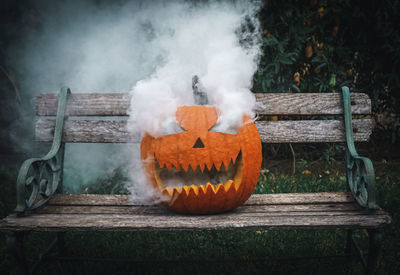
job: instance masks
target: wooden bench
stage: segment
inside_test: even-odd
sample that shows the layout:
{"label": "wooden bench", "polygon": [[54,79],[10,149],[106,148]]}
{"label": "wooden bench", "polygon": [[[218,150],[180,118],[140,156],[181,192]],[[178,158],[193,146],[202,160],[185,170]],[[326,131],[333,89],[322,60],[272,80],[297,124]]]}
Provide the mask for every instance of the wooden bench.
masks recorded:
{"label": "wooden bench", "polygon": [[[62,194],[64,142],[123,143],[139,142],[138,137],[131,136],[126,129],[126,122],[130,99],[129,94],[70,94],[69,89],[63,88],[59,94],[42,94],[37,96],[36,103],[36,137],[38,141],[47,142],[54,141],[50,151],[45,157],[29,159],[23,163],[17,181],[17,206],[14,212],[0,222],[0,229],[8,233],[8,244],[26,272],[30,270],[24,258],[22,248],[23,236],[30,231],[49,231],[58,232],[58,240],[52,244],[62,245],[63,233],[73,231],[140,231],[185,230],[268,230],[291,229],[348,229],[346,251],[360,255],[368,274],[372,272],[376,264],[382,229],[391,222],[390,216],[376,205],[375,196],[375,176],[371,161],[358,155],[354,146],[354,141],[361,142],[368,140],[372,132],[371,103],[367,95],[360,93],[350,93],[348,88],[343,87],[341,93],[256,94],[257,101],[261,103],[256,111],[261,116],[268,115],[281,116],[279,121],[255,121],[263,143],[346,143],[346,165],[348,192],[273,194],[252,195],[244,205],[230,212],[216,215],[182,215],[171,213],[159,205],[144,206],[129,200],[129,196],[121,195],[105,195],[83,194],[74,195]],[[369,251],[366,255],[359,249],[353,237],[353,229],[367,229],[369,236]],[[297,120],[283,120],[296,115]],[[311,115],[321,118],[311,120]],[[352,119],[352,114],[357,115],[357,119]],[[306,116],[304,120],[298,120],[302,116]]]}

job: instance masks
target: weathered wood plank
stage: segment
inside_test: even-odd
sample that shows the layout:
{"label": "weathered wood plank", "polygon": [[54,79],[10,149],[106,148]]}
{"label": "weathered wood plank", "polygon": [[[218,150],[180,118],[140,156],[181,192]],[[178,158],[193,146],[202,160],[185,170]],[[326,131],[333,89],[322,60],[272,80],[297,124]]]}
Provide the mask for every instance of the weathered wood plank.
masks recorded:
{"label": "weathered wood plank", "polygon": [[[67,96],[67,103],[66,114],[73,116],[126,116],[129,108],[131,96],[127,93],[108,93],[106,94],[98,93],[72,94]],[[56,116],[57,110],[58,94],[39,94],[36,98],[36,114],[42,116]]]}
{"label": "weathered wood plank", "polygon": [[66,195],[56,195],[45,207],[21,217],[13,214],[0,222],[0,229],[5,230],[71,231],[138,231],[145,230],[149,231],[172,230],[213,230],[217,229],[230,230],[240,229],[263,230],[299,228],[309,229],[348,228],[373,228],[384,227],[392,221],[387,213],[380,209],[372,213],[360,208],[354,201],[348,192],[322,193],[301,193],[252,195],[245,204],[230,212],[216,215],[181,215],[173,213],[159,206],[143,206],[130,200],[128,195],[96,195],[92,194]]}
{"label": "weathered wood plank", "polygon": [[[341,142],[345,141],[345,137],[343,121],[337,120],[300,120],[296,121],[255,121],[262,143],[289,143],[324,142]],[[128,121],[124,120],[66,120],[64,126],[63,141],[68,142],[85,142],[114,143],[139,142],[139,137],[129,133],[126,127]],[[36,139],[39,141],[52,141],[54,132],[55,120],[40,118],[36,124]],[[372,131],[372,119],[353,119],[354,137],[355,141],[368,141]]]}
{"label": "weathered wood plank", "polygon": [[[336,115],[343,114],[343,105],[340,93],[299,93],[294,94],[256,93],[255,96],[258,103],[255,111],[260,114],[271,115]],[[129,108],[130,100],[130,95],[126,93],[110,93],[106,94],[92,93],[90,94],[74,94],[68,95],[67,104],[67,115],[76,116],[126,116]],[[58,94],[39,94],[36,99],[36,114],[42,116],[56,116]],[[362,93],[351,93],[352,112],[355,114],[371,114],[371,102],[368,96]]]}
{"label": "weathered wood plank", "polygon": [[[256,109],[256,113],[260,114],[271,115],[336,115],[343,114],[343,102],[341,93],[307,93],[285,94],[276,94],[272,93],[268,94],[262,93],[256,93],[255,96],[258,103]],[[371,102],[367,94],[359,93],[351,93],[351,106],[353,114],[371,114]]]}
{"label": "weathered wood plank", "polygon": [[231,230],[240,229],[257,230],[290,229],[302,228],[307,229],[350,228],[376,228],[383,227],[389,224],[391,220],[389,215],[382,211],[370,215],[366,210],[358,215],[337,214],[327,215],[298,215],[290,216],[286,215],[266,216],[262,213],[240,213],[239,208],[238,211],[215,215],[204,215],[198,216],[170,214],[149,215],[117,214],[41,214],[30,215],[19,217],[15,215],[11,215],[0,222],[0,227],[4,230],[28,230],[51,231],[122,231],[126,230],[133,231],[147,230],[145,231],[178,230]]}
{"label": "weathered wood plank", "polygon": [[298,204],[318,204],[341,203],[349,203],[354,202],[353,195],[349,192],[316,192],[314,193],[290,193],[268,194],[254,194],[244,203],[247,205],[259,205],[266,204],[264,205],[283,204],[291,204],[289,205]]}
{"label": "weathered wood plank", "polygon": [[[66,120],[64,126],[63,141],[68,142],[87,142],[110,143],[116,143],[139,142],[139,137],[131,135],[127,129],[127,120]],[[55,119],[38,119],[36,125],[36,140],[41,141],[52,141],[55,127]]]}
{"label": "weathered wood plank", "polygon": [[[253,194],[243,205],[260,205],[301,204],[320,204],[343,203],[352,203],[354,200],[350,192],[318,192],[314,193],[290,193],[268,194]],[[144,204],[131,200],[129,195],[118,195],[96,194],[57,194],[49,201],[48,205],[77,206],[139,206]]]}
{"label": "weathered wood plank", "polygon": [[[363,209],[355,203],[337,203],[335,204],[317,204],[271,205],[245,205],[240,209],[240,213],[263,213],[266,215],[290,215],[321,215],[321,213],[324,215],[337,214],[346,215],[344,214],[353,215],[358,215],[360,210]],[[167,210],[161,207],[137,206],[71,206],[49,205],[39,209],[32,213],[47,214],[125,214],[148,215],[152,215],[165,213]]]}
{"label": "weathered wood plank", "polygon": [[[264,143],[291,143],[334,142],[345,142],[345,131],[343,122],[338,120],[303,120],[299,121],[261,121],[255,122],[260,135],[261,141]],[[372,119],[360,119],[358,120],[353,120],[354,141],[368,141],[372,131]]]}

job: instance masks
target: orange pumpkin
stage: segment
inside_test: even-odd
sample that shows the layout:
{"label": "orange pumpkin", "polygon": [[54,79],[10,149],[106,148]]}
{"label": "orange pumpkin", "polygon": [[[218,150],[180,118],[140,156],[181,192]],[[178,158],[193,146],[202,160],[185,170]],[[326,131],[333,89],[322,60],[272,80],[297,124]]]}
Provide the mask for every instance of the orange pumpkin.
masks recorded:
{"label": "orange pumpkin", "polygon": [[181,213],[192,213],[201,214],[223,212],[230,210],[244,203],[254,191],[259,175],[262,157],[260,140],[258,132],[253,122],[247,116],[243,116],[243,122],[236,134],[216,132],[212,128],[216,125],[218,118],[218,113],[216,108],[212,106],[183,106],[176,109],[176,122],[184,131],[180,133],[176,133],[155,138],[146,133],[141,141],[141,157],[144,168],[149,179],[157,190],[167,199],[162,204],[169,209]]}

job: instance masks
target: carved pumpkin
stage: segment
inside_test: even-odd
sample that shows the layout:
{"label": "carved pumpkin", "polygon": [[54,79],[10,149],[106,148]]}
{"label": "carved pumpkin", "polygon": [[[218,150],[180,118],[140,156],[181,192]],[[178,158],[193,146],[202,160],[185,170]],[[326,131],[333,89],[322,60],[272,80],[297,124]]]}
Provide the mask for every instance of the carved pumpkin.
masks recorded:
{"label": "carved pumpkin", "polygon": [[169,209],[181,213],[194,213],[201,214],[222,212],[230,210],[240,205],[247,200],[254,190],[259,176],[262,156],[261,149],[261,144],[258,132],[254,124],[249,117],[244,116],[242,124],[236,134],[216,132],[212,128],[216,125],[218,118],[218,113],[216,108],[212,106],[184,106],[178,108],[176,112],[176,121],[184,132],[171,134],[154,138],[148,134],[144,135],[141,144],[141,158],[146,173],[153,184],[167,200],[161,204]]}

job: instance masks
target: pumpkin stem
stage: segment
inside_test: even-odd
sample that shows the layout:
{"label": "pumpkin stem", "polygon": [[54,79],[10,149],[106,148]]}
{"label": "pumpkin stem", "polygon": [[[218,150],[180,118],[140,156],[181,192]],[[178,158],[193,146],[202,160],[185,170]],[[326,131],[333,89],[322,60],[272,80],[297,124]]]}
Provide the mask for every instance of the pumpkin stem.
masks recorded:
{"label": "pumpkin stem", "polygon": [[192,86],[194,99],[194,103],[197,105],[204,105],[208,104],[208,99],[207,94],[197,75],[194,75],[192,79]]}

